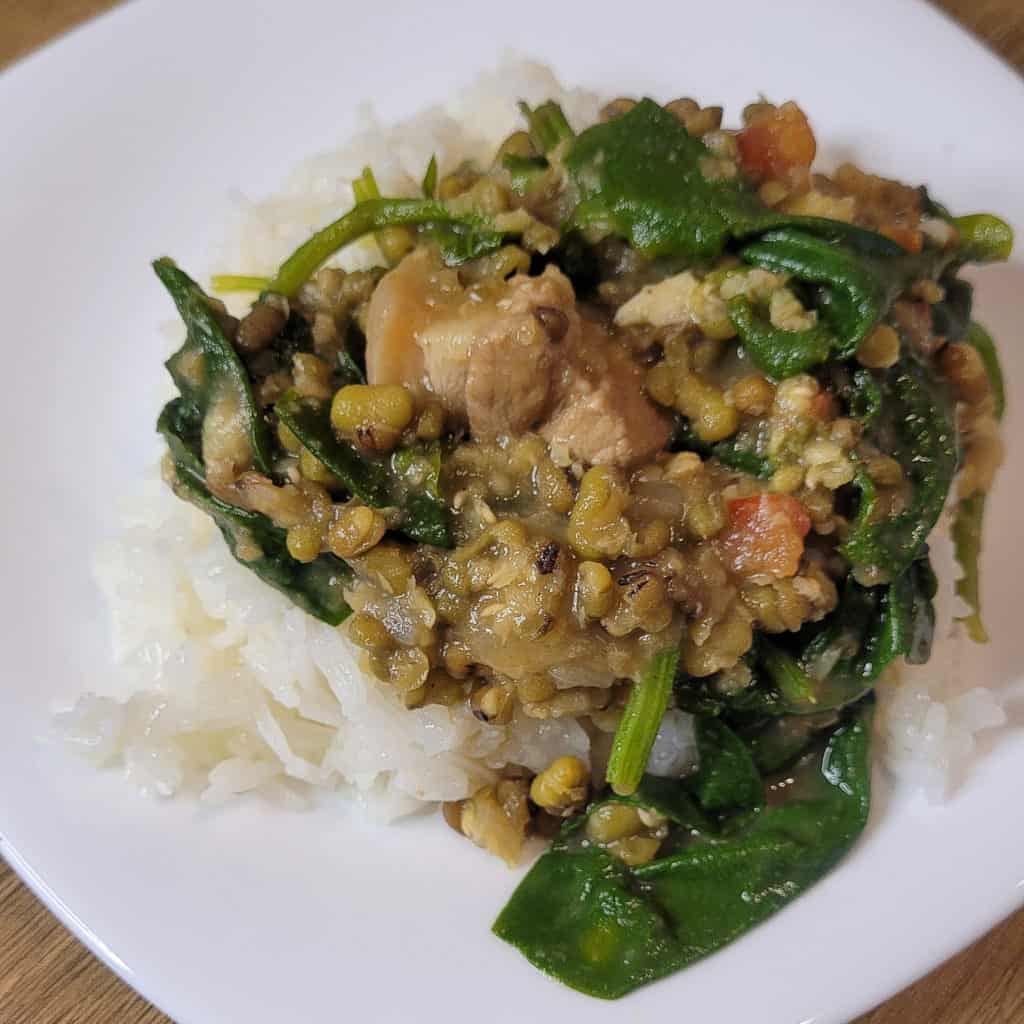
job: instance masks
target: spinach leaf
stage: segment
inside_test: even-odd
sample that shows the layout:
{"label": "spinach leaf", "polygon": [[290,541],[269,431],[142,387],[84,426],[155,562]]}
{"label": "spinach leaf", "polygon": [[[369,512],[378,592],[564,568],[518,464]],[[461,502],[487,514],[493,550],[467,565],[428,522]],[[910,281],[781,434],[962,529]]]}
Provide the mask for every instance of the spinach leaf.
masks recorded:
{"label": "spinach leaf", "polygon": [[719,685],[719,676],[692,678],[685,675],[677,678],[674,690],[676,706],[682,710],[698,716],[722,716],[731,722],[749,722],[786,714],[787,707],[779,692],[768,682],[758,678],[758,666],[752,650],[742,658],[754,677],[754,682],[738,691],[723,691]]}
{"label": "spinach leaf", "polygon": [[[830,225],[818,235],[791,226],[769,231],[739,251],[745,261],[772,272],[789,274],[817,289],[815,305],[824,324],[807,332],[773,332],[763,339],[755,332],[755,346],[769,354],[786,369],[786,333],[801,358],[792,357],[801,370],[824,360],[831,351],[840,358],[849,358],[881,320],[895,299],[915,280],[936,275],[952,258],[938,250],[927,249],[920,254],[911,254],[879,235],[834,222],[821,222]],[[735,307],[742,318],[734,323],[741,334],[743,306]],[[825,328],[830,328],[833,336],[829,341]]]}
{"label": "spinach leaf", "polygon": [[644,775],[636,791],[629,795],[616,795],[608,800],[600,801],[589,806],[585,815],[589,816],[598,807],[612,801],[654,810],[688,833],[698,832],[710,834],[715,831],[715,826],[698,805],[691,793],[691,785],[681,784],[679,779]]}
{"label": "spinach leaf", "polygon": [[409,476],[413,454],[393,456],[391,464],[367,457],[354,446],[338,438],[330,422],[329,403],[302,397],[289,391],[276,402],[275,411],[303,445],[338,478],[349,491],[372,507],[400,506],[405,514],[397,530],[416,542],[451,547],[448,509],[438,489],[440,449],[427,459],[428,466],[420,473],[421,479],[414,483]]}
{"label": "spinach leaf", "polygon": [[881,387],[870,370],[858,367],[852,371],[845,364],[831,363],[828,368],[830,372],[828,386],[842,399],[846,402],[850,415],[859,420],[864,428],[872,427],[882,413],[883,399]]}
{"label": "spinach leaf", "polygon": [[494,933],[520,950],[536,966],[577,990],[602,998],[616,998],[712,953],[775,912],[826,873],[851,847],[866,823],[870,800],[869,729],[863,716],[834,729],[799,768],[788,773],[795,781],[785,789],[790,798],[751,817],[729,838],[692,842],[679,852],[632,870],[602,849],[575,841],[575,829],[568,828],[526,876],[494,924]]}
{"label": "spinach leaf", "polygon": [[983,213],[954,217],[947,207],[933,198],[923,185],[919,190],[921,197],[923,211],[926,215],[944,220],[957,229],[959,237],[959,258],[961,262],[980,262],[1003,261],[1011,256],[1014,240],[1014,233],[1010,225],[996,215]]}
{"label": "spinach leaf", "polygon": [[886,656],[890,650],[893,657],[903,655],[908,664],[926,664],[930,658],[934,636],[935,622],[934,599],[938,589],[938,581],[927,555],[917,559],[904,574],[892,583],[883,599],[883,613],[888,613],[891,622],[887,630],[887,647],[879,651],[879,656]]}
{"label": "spinach leaf", "polygon": [[887,666],[901,656],[914,664],[928,661],[934,629],[933,601],[937,582],[926,557],[919,558],[892,584],[867,588],[848,577],[837,608],[821,623],[808,625],[791,639],[760,637],[747,661],[755,676],[751,686],[727,695],[715,690],[714,680],[677,680],[675,691],[678,707],[699,715],[719,715],[745,737],[766,722],[791,716],[811,716],[844,708],[868,694]]}
{"label": "spinach leaf", "polygon": [[226,338],[208,297],[194,281],[168,258],[162,258],[152,263],[155,273],[171,296],[186,327],[187,335],[184,344],[167,362],[167,367],[193,420],[199,423],[199,431],[203,419],[216,402],[229,400],[234,403],[245,425],[254,464],[263,473],[270,473],[272,457],[267,427],[256,404],[246,370],[230,342]]}
{"label": "spinach leaf", "polygon": [[804,330],[786,330],[775,327],[763,317],[757,314],[748,299],[737,295],[729,301],[727,307],[729,317],[747,354],[755,365],[769,376],[779,380],[801,373],[827,360],[837,341],[831,329],[821,321]]}
{"label": "spinach leaf", "polygon": [[386,505],[389,491],[386,467],[382,462],[368,458],[352,445],[339,439],[330,424],[330,403],[301,396],[293,391],[288,391],[275,403],[275,411],[279,419],[292,431],[302,444],[340,480],[348,491],[370,505],[377,507]]}
{"label": "spinach leaf", "polygon": [[607,123],[594,125],[577,136],[563,161],[580,200],[571,218],[571,226],[581,228],[598,222],[624,238],[636,249],[648,256],[682,256],[693,262],[710,261],[720,255],[729,240],[789,220],[784,215],[772,213],[745,184],[735,179],[712,180],[704,174],[704,163],[713,156],[699,140],[690,136],[678,120],[650,99],[644,99],[627,113]]}
{"label": "spinach leaf", "polygon": [[176,494],[210,516],[221,531],[234,557],[268,584],[287,596],[299,607],[330,625],[339,625],[352,612],[344,598],[344,586],[351,577],[351,571],[345,563],[331,554],[323,554],[311,563],[302,563],[293,559],[287,551],[285,531],[277,527],[264,515],[227,504],[211,494],[205,483],[199,444],[201,425],[184,399],[178,398],[167,404],[158,421],[158,429],[168,443],[175,469],[174,489]]}
{"label": "spinach leaf", "polygon": [[808,714],[841,708],[866,695],[888,665],[902,655],[913,663],[924,663],[929,657],[934,629],[933,601],[937,583],[927,559],[920,559],[889,586],[864,588],[851,578],[847,580],[839,605],[822,625],[805,629],[797,636],[797,650],[788,649],[778,642],[762,638],[757,648],[759,665],[781,697],[781,707],[789,714]]}
{"label": "spinach leaf", "polygon": [[336,373],[338,387],[354,384],[367,384],[364,370],[356,361],[352,354],[346,349],[340,349],[337,356],[338,366]]}
{"label": "spinach leaf", "polygon": [[769,774],[780,771],[802,756],[820,733],[835,726],[838,717],[833,711],[814,714],[783,716],[759,723],[745,730],[743,735],[759,772]]}
{"label": "spinach leaf", "polygon": [[404,516],[398,531],[415,541],[440,547],[451,547],[450,514],[441,489],[442,447],[439,441],[424,444],[396,451],[391,458],[393,497],[403,508]]}
{"label": "spinach leaf", "polygon": [[714,458],[723,465],[731,469],[746,473],[759,479],[768,479],[773,475],[775,468],[771,460],[751,446],[751,439],[736,434],[719,442],[709,443],[700,439],[694,430],[689,420],[677,414],[675,418],[672,441],[672,450],[694,451],[705,458]]}
{"label": "spinach leaf", "polygon": [[956,431],[950,398],[922,365],[907,357],[881,377],[883,408],[868,435],[876,446],[899,461],[912,491],[903,512],[880,516],[876,488],[866,473],[860,472],[854,480],[861,496],[848,536],[841,550],[854,567],[879,569],[895,580],[906,570],[921,551],[944,506],[957,466]]}
{"label": "spinach leaf", "polygon": [[494,251],[503,244],[504,234],[489,227],[486,220],[478,216],[467,215],[460,218],[433,222],[421,227],[420,234],[432,240],[438,245],[443,260],[449,266],[456,266]]}
{"label": "spinach leaf", "polygon": [[695,724],[700,767],[692,774],[683,778],[666,778],[644,774],[633,792],[626,794],[616,793],[590,805],[583,816],[577,820],[581,823],[599,807],[616,802],[656,811],[688,834],[698,833],[712,835],[719,831],[718,824],[727,814],[758,811],[764,805],[764,787],[750,750],[743,740],[723,722],[713,717],[699,716]]}
{"label": "spinach leaf", "polygon": [[203,421],[211,405],[226,394],[231,395],[245,419],[256,467],[268,473],[272,464],[266,425],[255,404],[247,372],[224,334],[205,295],[192,280],[167,259],[156,261],[154,269],[173,297],[189,331],[185,344],[166,364],[182,395],[165,405],[156,427],[166,440],[174,466],[174,492],[210,516],[221,531],[234,557],[305,611],[334,626],[351,614],[342,590],[352,573],[344,562],[328,553],[307,564],[296,561],[287,552],[286,533],[261,514],[234,506],[213,495],[208,486],[202,448]]}
{"label": "spinach leaf", "polygon": [[714,813],[757,810],[764,804],[764,790],[762,781],[748,746],[724,722],[712,717],[699,717],[695,723],[699,757],[699,767],[696,774],[686,780],[686,786],[693,794],[704,811]]}
{"label": "spinach leaf", "polygon": [[429,199],[434,199],[436,194],[438,178],[438,165],[436,155],[432,154],[423,178],[421,185],[421,191],[424,198]]}
{"label": "spinach leaf", "polygon": [[744,261],[775,272],[790,274],[814,289],[815,304],[823,323],[806,332],[777,331],[759,320],[744,300],[732,301],[729,314],[756,363],[772,375],[783,378],[822,362],[833,352],[841,358],[850,358],[910,281],[936,275],[956,256],[933,247],[914,255],[878,233],[837,221],[785,214],[765,206],[745,182],[713,175],[714,157],[699,139],[691,137],[677,119],[647,98],[623,116],[588,129],[575,139],[564,160],[578,200],[569,228],[597,227],[621,236],[646,256],[681,258],[692,263],[711,262],[733,241],[749,239],[738,251]]}

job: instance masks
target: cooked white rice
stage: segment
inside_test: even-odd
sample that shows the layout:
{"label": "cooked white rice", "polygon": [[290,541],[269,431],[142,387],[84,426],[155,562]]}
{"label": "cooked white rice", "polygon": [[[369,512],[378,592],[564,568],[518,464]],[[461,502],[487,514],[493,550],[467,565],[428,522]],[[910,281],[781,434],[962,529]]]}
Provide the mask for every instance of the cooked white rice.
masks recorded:
{"label": "cooked white rice", "polygon": [[960,600],[955,596],[953,583],[957,574],[948,537],[948,522],[944,516],[931,541],[931,555],[941,584],[936,599],[937,625],[932,657],[925,666],[906,666],[891,671],[877,688],[876,736],[878,752],[888,770],[906,790],[919,789],[932,803],[945,799],[966,776],[975,756],[978,733],[1005,725],[1008,719],[1002,703],[1003,694],[979,685],[961,666],[963,645],[972,643],[953,622],[954,614],[960,614]]}
{"label": "cooked white rice", "polygon": [[[98,765],[119,768],[144,792],[165,797],[187,791],[213,803],[253,791],[293,807],[341,789],[362,798],[378,818],[393,818],[434,801],[465,798],[508,762],[539,770],[562,753],[591,759],[588,734],[572,720],[539,721],[520,715],[507,727],[482,724],[466,710],[432,706],[409,710],[359,668],[359,653],[340,632],[309,617],[233,560],[217,530],[203,515],[173,497],[155,475],[124,511],[121,534],[96,553],[96,576],[112,615],[115,668],[101,693],[87,693],[57,717],[62,733]],[[386,194],[414,194],[431,155],[437,156],[442,174],[468,158],[486,159],[519,122],[514,100],[557,99],[577,128],[596,119],[600,98],[588,92],[563,89],[548,68],[516,62],[485,76],[447,108],[435,107],[394,128],[379,126],[368,107],[362,113],[364,127],[346,147],[303,163],[275,199],[241,206],[236,232],[216,261],[216,269],[269,274],[294,247],[352,203],[351,181],[369,163]],[[881,754],[892,775],[940,799],[969,764],[977,732],[1003,724],[1006,715],[990,690],[953,688],[955,661],[946,656],[881,687],[878,721]],[[649,766],[660,774],[678,774],[694,763],[694,739],[690,717],[675,711],[665,721]],[[342,262],[349,267],[379,262],[371,241],[348,249]]]}

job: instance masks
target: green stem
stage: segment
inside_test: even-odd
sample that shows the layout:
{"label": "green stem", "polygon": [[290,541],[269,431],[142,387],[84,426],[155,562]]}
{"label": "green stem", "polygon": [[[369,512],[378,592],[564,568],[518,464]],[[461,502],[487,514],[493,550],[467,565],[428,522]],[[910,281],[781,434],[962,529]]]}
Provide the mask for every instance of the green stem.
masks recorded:
{"label": "green stem", "polygon": [[991,336],[979,323],[972,321],[969,327],[964,340],[978,351],[989,379],[997,419],[1002,419],[1006,405],[1004,377],[995,344]]}
{"label": "green stem", "polygon": [[533,143],[541,153],[546,154],[556,148],[561,142],[574,138],[574,133],[559,105],[550,99],[533,110],[524,102],[519,102],[519,108],[528,122],[529,130]]}
{"label": "green stem", "polygon": [[268,278],[261,276],[226,274],[214,274],[211,278],[212,290],[220,293],[241,292],[261,292],[266,288],[269,282]]}
{"label": "green stem", "polygon": [[981,213],[954,218],[953,222],[959,233],[961,258],[968,261],[982,262],[1005,261],[1010,257],[1013,248],[1014,234],[1012,229],[1005,221],[993,214]]}
{"label": "green stem", "polygon": [[367,165],[363,170],[361,176],[353,181],[352,186],[355,199],[359,203],[374,199],[379,199],[381,195],[371,168]]}
{"label": "green stem", "polygon": [[654,656],[633,688],[624,713],[616,732],[606,774],[607,781],[619,795],[629,795],[635,792],[642,777],[661,722],[667,707],[679,660],[679,648],[665,650]]}
{"label": "green stem", "polygon": [[429,199],[433,199],[436,193],[438,178],[438,168],[436,155],[432,155],[423,178],[421,187],[424,198]]}
{"label": "green stem", "polygon": [[289,297],[294,296],[315,271],[338,250],[364,236],[389,226],[452,222],[453,218],[444,205],[438,201],[419,199],[392,199],[378,198],[358,203],[353,209],[315,234],[287,259],[267,286],[267,290]]}
{"label": "green stem", "polygon": [[803,669],[795,659],[772,643],[766,641],[760,647],[760,659],[788,706],[796,713],[805,713],[816,709],[819,702],[815,682]]}

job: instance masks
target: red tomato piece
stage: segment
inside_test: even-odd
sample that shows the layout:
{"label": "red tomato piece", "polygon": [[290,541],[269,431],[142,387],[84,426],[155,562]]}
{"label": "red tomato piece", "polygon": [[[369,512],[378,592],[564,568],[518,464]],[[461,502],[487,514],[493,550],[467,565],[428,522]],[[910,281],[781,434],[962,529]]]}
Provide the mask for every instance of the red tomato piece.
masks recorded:
{"label": "red tomato piece", "polygon": [[810,168],[816,153],[816,140],[805,114],[795,103],[788,102],[775,110],[755,118],[737,135],[741,167],[745,173],[756,181],[785,178],[794,170]]}
{"label": "red tomato piece", "polygon": [[821,391],[811,399],[809,412],[812,417],[823,422],[831,419],[835,417],[837,408],[834,397],[829,391]]}
{"label": "red tomato piece", "polygon": [[730,523],[719,542],[719,549],[725,563],[733,572],[744,576],[767,575],[780,578],[796,575],[804,548],[804,539],[810,530],[811,522],[803,503],[794,497],[782,494],[761,494],[728,502]]}

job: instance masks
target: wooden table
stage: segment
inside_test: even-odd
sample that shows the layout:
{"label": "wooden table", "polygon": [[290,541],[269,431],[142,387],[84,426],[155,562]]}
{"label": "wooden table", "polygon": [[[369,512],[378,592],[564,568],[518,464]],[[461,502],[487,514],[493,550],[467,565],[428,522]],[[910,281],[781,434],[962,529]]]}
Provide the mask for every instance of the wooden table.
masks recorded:
{"label": "wooden table", "polygon": [[[173,1024],[127,987],[73,938],[0,861],[0,1024]],[[1024,914],[1022,910],[967,950],[907,990],[860,1019],[856,1024],[1022,1024],[1024,1017]],[[90,16],[114,6],[117,0],[0,0],[0,68]],[[1024,72],[1024,0],[938,0],[940,4]]]}

